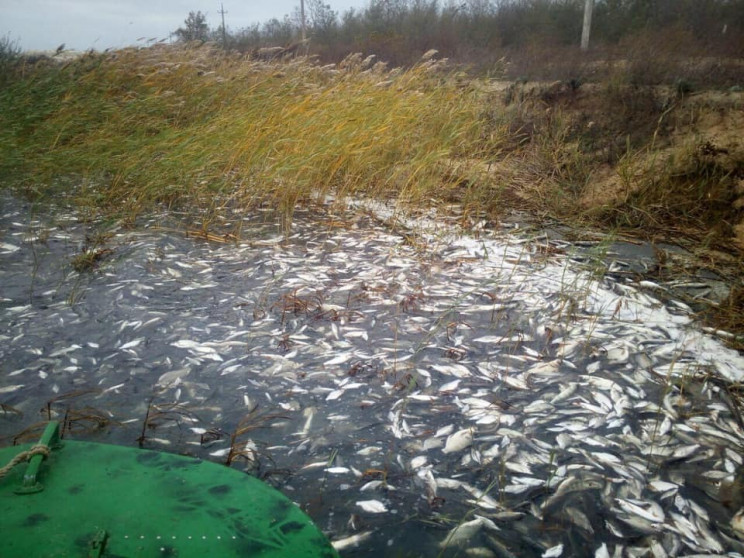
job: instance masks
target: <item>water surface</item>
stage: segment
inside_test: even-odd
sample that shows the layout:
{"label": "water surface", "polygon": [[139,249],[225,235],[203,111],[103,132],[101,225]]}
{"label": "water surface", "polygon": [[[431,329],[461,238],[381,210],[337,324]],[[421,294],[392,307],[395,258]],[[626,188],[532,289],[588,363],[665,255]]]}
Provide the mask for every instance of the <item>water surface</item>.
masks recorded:
{"label": "water surface", "polygon": [[[728,522],[736,511],[718,490],[742,466],[742,426],[729,387],[744,374],[744,359],[698,329],[684,303],[657,300],[630,275],[606,273],[622,263],[602,246],[591,249],[541,235],[498,230],[467,236],[442,217],[398,221],[385,207],[298,211],[289,237],[263,213],[245,217],[244,242],[214,243],[154,227],[161,219],[96,239],[95,228],[61,212],[45,215],[6,195],[0,220],[0,404],[0,434],[9,444],[22,430],[50,417],[68,421],[70,437],[185,453],[232,464],[275,485],[305,510],[348,556],[620,556],[717,554],[742,550]],[[84,250],[101,250],[101,260],[91,272],[72,268]]]}

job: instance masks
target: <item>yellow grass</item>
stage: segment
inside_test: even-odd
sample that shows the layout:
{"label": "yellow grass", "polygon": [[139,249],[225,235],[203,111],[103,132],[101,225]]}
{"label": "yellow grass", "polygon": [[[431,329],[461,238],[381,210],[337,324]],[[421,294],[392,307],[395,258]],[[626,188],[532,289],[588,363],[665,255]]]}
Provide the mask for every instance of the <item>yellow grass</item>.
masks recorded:
{"label": "yellow grass", "polygon": [[205,225],[225,208],[246,210],[266,202],[290,215],[297,202],[330,193],[384,196],[412,202],[436,195],[451,181],[447,160],[488,156],[497,148],[492,138],[485,139],[476,91],[451,80],[436,61],[428,57],[409,70],[391,70],[355,54],[335,67],[321,67],[305,59],[270,63],[227,54],[207,46],[187,48],[164,46],[88,56],[59,70],[38,71],[1,92],[0,107],[8,109],[0,149],[9,152],[9,163],[0,169],[39,189],[60,184],[59,177],[73,177],[62,189],[77,196],[77,205],[92,204],[133,215],[160,202],[190,208]]}

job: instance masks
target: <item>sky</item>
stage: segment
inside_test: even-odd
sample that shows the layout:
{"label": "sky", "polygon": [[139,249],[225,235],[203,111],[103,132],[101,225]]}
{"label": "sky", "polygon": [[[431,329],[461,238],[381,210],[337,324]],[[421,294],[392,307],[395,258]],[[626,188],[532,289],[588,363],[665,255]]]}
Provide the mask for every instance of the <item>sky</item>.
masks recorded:
{"label": "sky", "polygon": [[[221,24],[220,0],[0,0],[0,38],[8,38],[24,50],[53,50],[64,43],[66,49],[78,50],[116,48],[132,45],[144,45],[147,39],[168,39],[171,32],[182,26],[190,11],[200,11],[206,15],[211,29]],[[262,23],[274,17],[281,19],[298,8],[301,0],[222,0],[227,30],[237,30],[255,23]],[[351,7],[359,8],[368,4],[367,0],[323,0],[340,15]]]}

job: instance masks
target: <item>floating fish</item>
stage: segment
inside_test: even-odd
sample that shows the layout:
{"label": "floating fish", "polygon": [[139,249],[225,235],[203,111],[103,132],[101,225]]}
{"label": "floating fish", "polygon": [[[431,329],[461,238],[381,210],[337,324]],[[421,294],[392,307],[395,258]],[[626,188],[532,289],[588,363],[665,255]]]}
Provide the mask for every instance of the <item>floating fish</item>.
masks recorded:
{"label": "floating fish", "polygon": [[333,541],[331,543],[335,550],[340,552],[348,549],[357,547],[368,539],[372,535],[373,531],[364,531],[366,532],[359,533]]}
{"label": "floating fish", "polygon": [[452,529],[441,543],[442,548],[461,546],[471,540],[477,533],[483,529],[497,531],[501,529],[492,521],[485,517],[476,515],[475,519],[461,523]]}
{"label": "floating fish", "polygon": [[564,548],[563,544],[558,544],[548,549],[542,554],[542,558],[557,558],[562,556]]}
{"label": "floating fish", "polygon": [[384,513],[388,511],[388,510],[385,504],[377,500],[366,500],[364,501],[357,501],[356,504],[358,506],[364,511],[368,513],[375,513],[373,514]]}
{"label": "floating fish", "polygon": [[442,451],[444,454],[462,451],[471,445],[473,441],[473,433],[472,429],[463,429],[448,436]]}

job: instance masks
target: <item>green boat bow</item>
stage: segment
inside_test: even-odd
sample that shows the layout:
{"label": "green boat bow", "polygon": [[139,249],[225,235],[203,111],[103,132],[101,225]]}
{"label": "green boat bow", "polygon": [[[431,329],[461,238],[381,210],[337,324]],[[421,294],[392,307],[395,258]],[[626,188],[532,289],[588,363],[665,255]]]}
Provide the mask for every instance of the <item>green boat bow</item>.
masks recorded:
{"label": "green boat bow", "polygon": [[279,492],[253,477],[217,464],[183,456],[98,443],[59,440],[57,423],[49,423],[39,443],[0,449],[0,465],[10,463],[17,456],[30,457],[29,465],[12,467],[0,481],[0,514],[2,525],[0,540],[0,556],[7,558],[62,557],[179,557],[183,558],[224,557],[338,557],[336,552],[322,533],[298,507]]}

